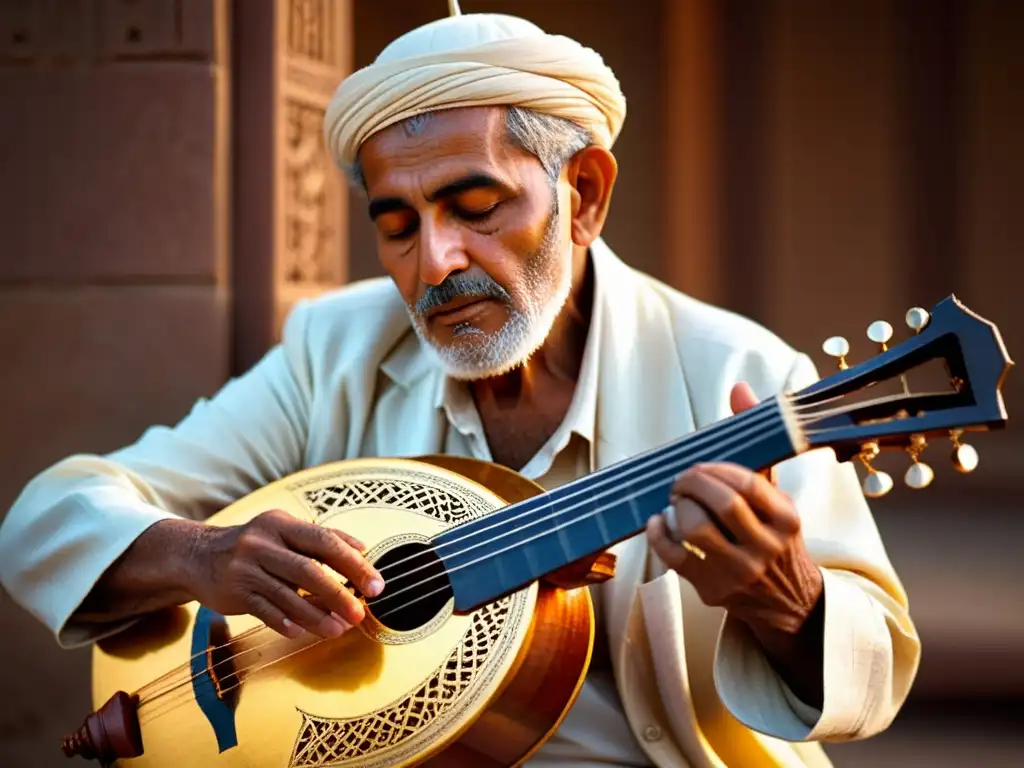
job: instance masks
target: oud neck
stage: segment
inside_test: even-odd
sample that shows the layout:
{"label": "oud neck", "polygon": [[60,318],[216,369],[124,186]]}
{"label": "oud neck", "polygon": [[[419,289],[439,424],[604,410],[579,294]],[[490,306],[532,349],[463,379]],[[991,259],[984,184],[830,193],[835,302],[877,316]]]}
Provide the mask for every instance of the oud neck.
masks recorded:
{"label": "oud neck", "polygon": [[644,530],[649,519],[664,510],[674,478],[689,467],[708,462],[732,462],[758,471],[801,452],[803,439],[787,398],[773,398],[741,414],[713,424],[676,441],[605,468],[553,490],[445,531],[434,539],[435,549],[449,574],[457,612],[470,611],[517,590],[573,562],[606,549]]}

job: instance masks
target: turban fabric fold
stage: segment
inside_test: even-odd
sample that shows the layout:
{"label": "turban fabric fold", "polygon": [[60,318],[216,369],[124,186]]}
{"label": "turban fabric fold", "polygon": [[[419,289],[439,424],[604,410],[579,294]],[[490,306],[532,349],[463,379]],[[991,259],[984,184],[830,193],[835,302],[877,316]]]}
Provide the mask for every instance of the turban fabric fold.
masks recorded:
{"label": "turban fabric fold", "polygon": [[387,46],[374,63],[350,75],[338,87],[326,111],[324,129],[326,143],[339,165],[353,164],[362,143],[378,131],[417,114],[444,109],[500,105],[522,107],[570,120],[591,131],[595,143],[610,149],[617,138],[625,117],[625,100],[616,77],[598,53],[565,36],[547,34],[536,25],[516,17],[497,14],[465,14],[442,19],[412,30]]}

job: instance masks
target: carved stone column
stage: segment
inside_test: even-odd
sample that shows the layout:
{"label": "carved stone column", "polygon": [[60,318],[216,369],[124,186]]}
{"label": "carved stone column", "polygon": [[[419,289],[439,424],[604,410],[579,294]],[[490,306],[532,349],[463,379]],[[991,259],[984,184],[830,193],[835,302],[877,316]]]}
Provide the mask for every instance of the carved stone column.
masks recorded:
{"label": "carved stone column", "polygon": [[236,0],[234,4],[235,78],[235,176],[233,278],[235,293],[235,372],[246,370],[279,338],[282,323],[295,302],[341,284],[347,279],[347,201],[345,183],[322,141],[322,117],[332,94],[350,68],[351,0]]}

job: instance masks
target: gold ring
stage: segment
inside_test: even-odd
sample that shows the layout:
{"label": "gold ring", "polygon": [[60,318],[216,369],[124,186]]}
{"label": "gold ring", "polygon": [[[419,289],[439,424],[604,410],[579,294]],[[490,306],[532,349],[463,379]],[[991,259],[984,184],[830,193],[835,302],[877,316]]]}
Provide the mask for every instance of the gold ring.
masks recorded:
{"label": "gold ring", "polygon": [[685,540],[684,539],[681,543],[684,549],[697,557],[702,561],[706,559],[706,552],[697,546],[692,544]]}

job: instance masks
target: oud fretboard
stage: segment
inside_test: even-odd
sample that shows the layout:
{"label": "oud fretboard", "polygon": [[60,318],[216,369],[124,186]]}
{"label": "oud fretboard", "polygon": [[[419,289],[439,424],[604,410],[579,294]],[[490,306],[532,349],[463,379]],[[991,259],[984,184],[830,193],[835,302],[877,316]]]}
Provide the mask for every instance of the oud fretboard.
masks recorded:
{"label": "oud fretboard", "polygon": [[573,562],[599,552],[644,530],[648,519],[665,508],[675,476],[698,463],[725,461],[760,470],[796,453],[788,421],[775,398],[737,416],[716,423],[669,444],[605,468],[546,493],[445,531],[434,539],[435,548],[450,575],[457,612],[471,611]]}

